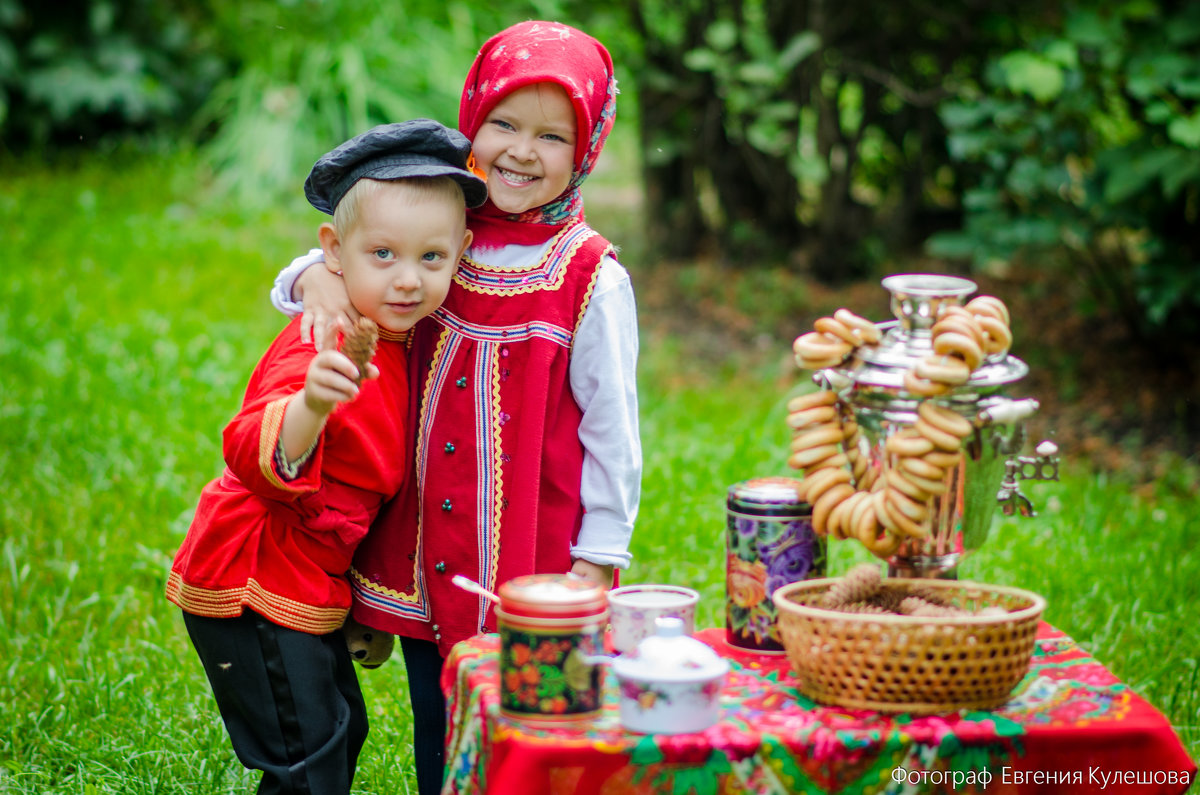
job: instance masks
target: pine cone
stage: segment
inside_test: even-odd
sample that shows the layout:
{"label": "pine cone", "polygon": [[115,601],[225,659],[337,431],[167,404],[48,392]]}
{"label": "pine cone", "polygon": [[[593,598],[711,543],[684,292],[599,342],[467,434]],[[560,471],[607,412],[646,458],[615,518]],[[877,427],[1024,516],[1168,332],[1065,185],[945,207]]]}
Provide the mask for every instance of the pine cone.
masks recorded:
{"label": "pine cone", "polygon": [[367,366],[374,354],[378,338],[378,328],[375,322],[365,317],[360,317],[354,327],[345,333],[341,352],[348,357],[357,367],[359,374],[356,382],[361,383],[366,376]]}
{"label": "pine cone", "polygon": [[882,607],[871,603],[863,602],[853,602],[855,603],[843,604],[836,607],[837,611],[852,614],[870,614],[883,615],[891,612]]}
{"label": "pine cone", "polygon": [[824,601],[825,606],[834,609],[857,602],[868,602],[880,588],[882,578],[879,568],[872,564],[864,563],[855,567],[831,586],[825,596]]}
{"label": "pine cone", "polygon": [[869,600],[869,604],[877,606],[889,613],[897,613],[901,602],[908,594],[896,588],[881,587]]}
{"label": "pine cone", "polygon": [[911,596],[901,600],[898,612],[903,615],[907,615],[923,617],[953,617],[970,615],[969,612],[956,608],[933,604],[919,597]]}
{"label": "pine cone", "polygon": [[919,598],[934,605],[949,607],[955,607],[947,598],[946,592],[936,587],[928,586],[918,583],[914,583],[908,588],[907,595]]}

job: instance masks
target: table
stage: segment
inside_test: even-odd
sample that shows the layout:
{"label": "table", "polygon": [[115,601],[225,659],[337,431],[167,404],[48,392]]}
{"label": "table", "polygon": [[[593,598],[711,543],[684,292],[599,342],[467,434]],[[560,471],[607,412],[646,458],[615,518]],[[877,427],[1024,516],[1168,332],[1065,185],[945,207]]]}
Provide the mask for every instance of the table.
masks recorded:
{"label": "table", "polygon": [[606,673],[605,705],[600,717],[564,727],[534,727],[502,715],[499,708],[497,635],[482,635],[455,645],[443,670],[442,685],[450,706],[445,794],[532,795],[567,792],[595,795],[660,793],[708,795],[826,793],[986,792],[991,793],[1182,793],[1188,789],[1198,770],[1164,716],[1060,631],[1042,623],[1029,671],[1007,704],[994,711],[919,717],[821,707],[800,694],[784,657],[755,655],[724,643],[724,629],[705,629],[695,635],[732,661],[718,724],[703,732],[683,735],[640,735],[627,732],[619,725],[614,677]]}

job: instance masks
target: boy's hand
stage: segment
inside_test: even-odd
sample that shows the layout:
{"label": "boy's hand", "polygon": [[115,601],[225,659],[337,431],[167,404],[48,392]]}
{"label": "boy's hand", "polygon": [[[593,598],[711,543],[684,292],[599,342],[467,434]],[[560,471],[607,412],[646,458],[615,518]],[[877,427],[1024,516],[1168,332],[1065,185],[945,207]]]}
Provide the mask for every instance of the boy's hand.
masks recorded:
{"label": "boy's hand", "polygon": [[614,567],[610,565],[603,566],[581,559],[577,559],[572,564],[571,573],[584,577],[608,589],[612,588]]}
{"label": "boy's hand", "polygon": [[[360,391],[357,382],[359,371],[357,365],[337,349],[337,335],[341,327],[339,322],[326,327],[315,337],[319,353],[314,357],[307,370],[304,393],[305,403],[310,410],[321,415],[329,415],[337,404],[352,401]],[[370,379],[379,377],[379,369],[372,363],[367,363],[366,378]]]}
{"label": "boy's hand", "polygon": [[336,347],[336,333],[333,337],[334,343],[330,347],[325,344],[330,330],[336,331],[337,327],[352,328],[360,313],[351,304],[342,278],[318,263],[305,269],[297,279],[293,289],[294,296],[304,303],[300,329],[302,342],[314,341],[318,352]]}
{"label": "boy's hand", "polygon": [[350,359],[337,350],[326,349],[319,352],[310,363],[306,376],[304,400],[307,408],[320,415],[329,415],[337,404],[347,402],[354,399],[360,390],[356,382],[358,369]]}

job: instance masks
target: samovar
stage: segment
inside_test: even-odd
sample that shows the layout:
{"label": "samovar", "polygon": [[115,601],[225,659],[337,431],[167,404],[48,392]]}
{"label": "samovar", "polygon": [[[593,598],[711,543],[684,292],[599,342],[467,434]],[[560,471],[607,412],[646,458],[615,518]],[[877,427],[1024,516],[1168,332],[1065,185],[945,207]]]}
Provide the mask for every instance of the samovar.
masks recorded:
{"label": "samovar", "polygon": [[[905,577],[953,577],[960,561],[985,542],[998,503],[1006,514],[1034,515],[1032,503],[1020,490],[1020,480],[1058,480],[1057,447],[1050,441],[1040,443],[1033,456],[1018,455],[1025,442],[1024,421],[1040,407],[1035,398],[1010,398],[1005,392],[1029,373],[1025,362],[1006,352],[990,355],[972,372],[967,382],[936,398],[939,405],[948,407],[970,422],[973,430],[963,442],[961,462],[946,472],[944,494],[932,496],[922,538],[906,538],[888,559],[889,575]],[[841,414],[858,422],[859,452],[881,474],[894,464],[884,446],[891,434],[915,425],[921,398],[905,390],[904,378],[917,361],[932,354],[932,327],[947,306],[959,305],[978,288],[970,279],[936,274],[904,274],[883,278],[882,285],[890,294],[894,320],[875,324],[883,334],[879,344],[858,346],[841,365],[815,371],[817,385],[836,391]]]}

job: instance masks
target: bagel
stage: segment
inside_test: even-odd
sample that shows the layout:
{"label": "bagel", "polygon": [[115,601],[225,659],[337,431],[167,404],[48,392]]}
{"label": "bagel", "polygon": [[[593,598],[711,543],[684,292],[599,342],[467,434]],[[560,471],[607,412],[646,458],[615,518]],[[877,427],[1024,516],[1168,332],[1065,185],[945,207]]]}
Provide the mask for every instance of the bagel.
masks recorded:
{"label": "bagel", "polygon": [[947,385],[954,386],[965,384],[970,379],[971,371],[965,361],[955,356],[947,355],[938,356],[932,355],[920,359],[914,366],[912,372],[919,378]]}
{"label": "bagel", "polygon": [[935,449],[918,457],[922,460],[944,470],[956,469],[962,461],[962,455],[961,450],[957,451],[947,451]]}
{"label": "bagel", "polygon": [[874,503],[874,493],[860,492],[865,497],[854,506],[850,516],[849,525],[849,534],[857,535],[868,530],[873,536],[879,529],[875,518]]}
{"label": "bagel", "polygon": [[797,432],[790,443],[790,449],[793,453],[826,445],[839,445],[844,437],[841,428],[835,423],[824,423]]}
{"label": "bagel", "polygon": [[886,509],[881,499],[873,495],[870,504],[871,509],[862,525],[855,525],[855,537],[873,554],[882,558],[889,557],[898,549],[902,541],[902,536],[894,531],[894,526],[890,529],[887,524],[891,517],[886,518]]}
{"label": "bagel", "polygon": [[920,457],[904,457],[898,459],[897,468],[905,474],[930,480],[939,480],[945,476],[945,469],[937,466]]}
{"label": "bagel", "polygon": [[814,370],[820,370],[836,368],[840,366],[844,361],[845,357],[841,356],[822,358],[805,358],[798,355],[795,357],[796,365],[803,369]]}
{"label": "bagel", "polygon": [[928,518],[930,513],[928,505],[923,501],[914,500],[902,492],[889,487],[886,493],[886,500],[905,516],[915,522],[923,522]]}
{"label": "bagel", "polygon": [[827,528],[827,518],[831,510],[857,491],[848,483],[840,483],[825,491],[812,505],[813,510],[812,523],[815,530],[822,535],[826,534]]}
{"label": "bagel", "polygon": [[968,335],[956,332],[947,332],[933,338],[933,349],[936,354],[960,356],[971,371],[975,370],[983,360],[984,354],[981,346]]}
{"label": "bagel", "polygon": [[951,409],[925,400],[918,408],[918,416],[936,427],[960,438],[965,438],[971,434],[973,427],[969,420]]}
{"label": "bagel", "polygon": [[[819,332],[813,331],[802,335],[793,342],[793,349],[798,361],[813,362],[826,362],[834,360],[839,364],[853,349],[853,345],[835,337]],[[814,365],[809,364],[809,369],[820,369]]]}
{"label": "bagel", "polygon": [[925,538],[930,532],[921,523],[908,517],[893,503],[894,492],[889,491],[884,493],[888,496],[883,502],[884,509],[895,525],[900,534],[916,538]]}
{"label": "bagel", "polygon": [[915,502],[922,503],[927,500],[930,494],[922,490],[900,472],[895,469],[888,469],[885,473],[884,477],[889,489],[894,489],[906,495]]}
{"label": "bagel", "polygon": [[791,398],[788,403],[787,408],[789,412],[794,413],[821,406],[835,406],[838,399],[837,393],[832,390],[820,390]]}
{"label": "bagel", "polygon": [[788,424],[791,428],[799,430],[814,425],[831,422],[837,419],[838,412],[835,406],[816,406],[811,408],[789,412],[787,419]]}
{"label": "bagel", "polygon": [[974,298],[966,304],[965,309],[975,315],[989,315],[1001,321],[1007,326],[1011,326],[1010,316],[1006,305],[998,298],[988,295],[981,295]]}
{"label": "bagel", "polygon": [[918,397],[931,397],[944,394],[950,390],[949,385],[918,377],[911,368],[904,376],[903,385],[907,392]]}
{"label": "bagel", "polygon": [[856,538],[865,544],[874,540],[881,529],[877,520],[874,505],[873,495],[859,492],[863,495],[863,499],[856,501],[851,507],[848,517],[843,520],[844,526],[843,530],[846,536]]}
{"label": "bagel", "polygon": [[812,447],[792,453],[788,460],[789,466],[796,469],[803,469],[814,466],[818,463],[840,453],[840,447],[835,444],[827,444],[816,447]]}
{"label": "bagel", "polygon": [[919,417],[914,425],[917,432],[927,439],[938,449],[949,452],[961,450],[962,438],[935,427],[923,418]]}
{"label": "bagel", "polygon": [[870,466],[869,459],[865,456],[857,453],[853,455],[848,455],[853,480],[858,484],[860,488],[864,488],[862,481]]}
{"label": "bagel", "polygon": [[1010,328],[1002,321],[990,316],[980,316],[977,321],[985,334],[984,351],[989,355],[1005,354],[1012,345],[1012,334]]}
{"label": "bagel", "polygon": [[800,488],[804,491],[802,497],[811,506],[826,491],[830,488],[841,483],[849,484],[851,480],[851,474],[840,468],[823,468],[803,477]]}
{"label": "bagel", "polygon": [[811,472],[821,468],[838,468],[849,472],[849,459],[844,452],[840,452],[823,460],[812,466],[805,468],[805,472]]}
{"label": "bagel", "polygon": [[963,306],[955,304],[941,306],[934,322],[947,318],[956,316],[968,318],[974,318],[974,315]]}
{"label": "bagel", "polygon": [[853,463],[856,459],[866,458],[867,453],[864,449],[866,445],[862,435],[856,431],[852,436],[847,436],[843,442],[843,448],[846,453]]}
{"label": "bagel", "polygon": [[849,520],[853,508],[863,500],[870,496],[866,493],[856,490],[847,497],[840,501],[830,511],[826,519],[826,532],[831,538],[842,540],[848,537],[851,527]]}
{"label": "bagel", "polygon": [[947,493],[948,489],[943,479],[936,479],[926,478],[904,471],[902,474],[902,478],[915,487],[930,496],[941,496]]}
{"label": "bagel", "polygon": [[834,312],[834,319],[849,327],[861,338],[861,342],[868,344],[877,344],[881,338],[881,333],[879,329],[874,323],[843,308]]}
{"label": "bagel", "polygon": [[944,317],[932,326],[931,334],[935,337],[943,333],[955,332],[964,334],[974,340],[981,348],[986,340],[984,330],[975,316],[967,314],[964,309],[964,314],[952,314]]}
{"label": "bagel", "polygon": [[871,500],[876,516],[876,520],[885,530],[898,533],[898,529],[885,507],[886,495],[886,490],[881,490],[871,493]]}
{"label": "bagel", "polygon": [[881,558],[887,558],[894,554],[902,542],[900,537],[891,533],[884,533],[877,536],[870,542],[860,537],[859,540],[871,553]]}
{"label": "bagel", "polygon": [[[891,555],[904,539],[905,535],[898,527],[886,507],[886,492],[880,492],[873,495],[871,500],[877,527],[883,531],[872,539],[868,549],[876,554],[881,554],[877,550],[884,549],[888,550],[882,556]],[[863,537],[859,537],[859,541],[863,541]]]}
{"label": "bagel", "polygon": [[831,317],[822,317],[813,322],[815,331],[834,337],[838,338],[852,346],[856,346],[862,342],[853,332],[851,328],[845,324],[838,321]]}
{"label": "bagel", "polygon": [[861,474],[855,474],[854,479],[859,489],[870,491],[874,491],[883,487],[883,481],[880,476],[881,470],[868,462]]}
{"label": "bagel", "polygon": [[904,429],[889,436],[885,442],[885,451],[900,456],[922,456],[934,450],[934,443],[911,429]]}

